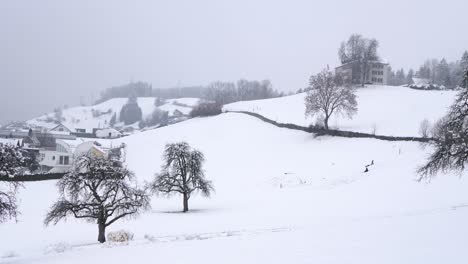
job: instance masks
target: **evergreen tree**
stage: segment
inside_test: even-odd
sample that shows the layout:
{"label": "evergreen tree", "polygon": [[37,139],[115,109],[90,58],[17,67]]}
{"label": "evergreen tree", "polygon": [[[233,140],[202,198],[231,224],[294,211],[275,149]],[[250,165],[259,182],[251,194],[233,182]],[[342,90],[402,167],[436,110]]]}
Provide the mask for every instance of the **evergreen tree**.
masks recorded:
{"label": "evergreen tree", "polygon": [[444,57],[437,66],[435,70],[436,70],[435,75],[435,83],[441,85],[443,85],[447,87],[451,87],[450,76],[450,71],[449,66]]}
{"label": "evergreen tree", "polygon": [[430,156],[426,164],[419,168],[420,180],[426,178],[428,179],[440,171],[444,172],[451,170],[461,172],[465,169],[465,166],[468,161],[468,121],[466,117],[468,116],[468,89],[463,89],[457,96],[454,103],[450,108],[449,113],[435,125],[432,133],[434,140],[431,144],[433,144],[435,150]]}
{"label": "evergreen tree", "polygon": [[402,85],[406,83],[406,77],[405,73],[403,69],[401,69],[397,71],[396,74],[395,79],[396,77],[396,84],[397,86]]}
{"label": "evergreen tree", "polygon": [[109,126],[111,127],[115,127],[114,126],[116,123],[116,119],[117,121],[116,117],[116,113],[114,113],[111,118],[109,122]]}
{"label": "evergreen tree", "polygon": [[129,125],[142,120],[142,111],[140,107],[138,105],[136,96],[133,95],[128,98],[128,100],[127,104],[122,107],[120,114],[120,121],[125,123],[123,124],[128,125]]}
{"label": "evergreen tree", "polygon": [[468,88],[468,66],[467,66],[464,71],[464,74],[462,83],[461,87],[462,85],[462,88]]}
{"label": "evergreen tree", "polygon": [[410,69],[408,72],[407,76],[406,77],[406,84],[411,85],[409,84],[413,84],[413,82],[414,73],[413,69]]}

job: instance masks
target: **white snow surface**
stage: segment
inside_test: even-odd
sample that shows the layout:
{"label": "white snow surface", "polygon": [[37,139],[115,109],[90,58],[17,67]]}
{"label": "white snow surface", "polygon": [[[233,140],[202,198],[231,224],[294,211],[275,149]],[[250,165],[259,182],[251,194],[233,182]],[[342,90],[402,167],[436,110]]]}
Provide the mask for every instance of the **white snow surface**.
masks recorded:
{"label": "white snow surface", "polygon": [[[140,184],[151,179],[160,168],[163,149],[166,143],[185,140],[206,155],[206,177],[213,181],[216,191],[210,199],[195,196],[190,199],[190,213],[180,213],[182,202],[180,197],[167,198],[153,196],[152,210],[135,219],[119,221],[109,227],[107,231],[127,230],[135,234],[134,240],[123,244],[97,244],[97,224],[70,219],[55,226],[45,227],[42,222],[47,210],[58,197],[54,181],[26,183],[19,193],[21,214],[18,220],[0,224],[0,263],[155,263],[357,263],[361,264],[388,263],[467,263],[466,238],[468,234],[468,189],[467,173],[459,177],[452,175],[440,175],[428,184],[415,181],[415,170],[423,161],[430,149],[424,149],[416,143],[330,137],[315,137],[311,134],[276,127],[244,114],[228,113],[214,117],[200,118],[114,140],[114,145],[124,141],[127,145],[127,165],[135,173]],[[368,173],[363,173],[364,165],[375,162]],[[276,100],[293,100],[294,96]],[[432,108],[432,114],[440,110]]]}
{"label": "white snow surface", "polygon": [[[63,109],[63,117],[65,121],[60,122],[73,131],[74,133],[76,129],[85,129],[87,133],[92,133],[94,128],[105,128],[109,127],[109,122],[115,112],[118,123],[119,119],[119,115],[122,108],[127,102],[128,98],[114,98],[99,104],[91,106],[86,106],[72,107],[67,109]],[[169,99],[162,105],[158,108],[165,111],[169,111],[169,116],[172,116],[175,109],[177,109],[183,113],[188,115],[192,107],[198,102],[199,98],[179,98],[177,99]],[[156,108],[154,104],[156,97],[139,97],[137,100],[138,104],[142,111],[143,119],[151,115],[155,108]],[[58,125],[52,122],[46,122],[47,117],[53,117],[55,113],[49,113],[28,121],[27,123],[48,128],[52,128]],[[93,110],[102,112],[102,113],[110,111],[110,113],[95,117],[93,115]],[[187,106],[176,105],[174,102],[182,104]]]}
{"label": "white snow surface", "polygon": [[[428,119],[432,124],[445,114],[455,97],[457,91],[429,91],[417,90],[406,87],[369,85],[363,88],[357,88],[358,113],[351,119],[338,115],[334,115],[329,121],[330,127],[344,130],[368,133],[373,133],[375,127],[375,134],[395,136],[419,136],[419,130],[420,124],[424,119]],[[258,113],[272,120],[283,123],[291,123],[303,126],[308,126],[314,123],[316,118],[306,117],[304,99],[307,93],[303,93],[295,95],[265,100],[245,101],[233,103],[224,106],[224,110],[246,111]]]}

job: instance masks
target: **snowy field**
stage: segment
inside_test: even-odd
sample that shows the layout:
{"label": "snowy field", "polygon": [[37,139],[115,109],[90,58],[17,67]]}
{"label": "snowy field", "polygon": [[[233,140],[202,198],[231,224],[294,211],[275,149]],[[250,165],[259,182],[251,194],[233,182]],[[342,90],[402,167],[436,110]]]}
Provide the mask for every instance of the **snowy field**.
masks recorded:
{"label": "snowy field", "polygon": [[[427,91],[417,90],[405,87],[389,86],[368,86],[364,88],[358,88],[357,92],[358,108],[358,113],[351,119],[335,116],[330,119],[329,124],[331,127],[345,130],[369,133],[373,133],[375,128],[375,133],[380,135],[407,136],[419,136],[419,127],[422,120],[427,119],[432,123],[444,115],[454,99],[456,91]],[[292,123],[303,126],[308,126],[315,122],[315,118],[305,117],[305,111],[304,98],[307,93],[302,93],[296,95],[266,100],[248,101],[233,103],[225,106],[224,110],[237,110],[248,111],[258,113],[278,122],[287,123]]]}
{"label": "snowy field", "polygon": [[[109,127],[109,122],[115,112],[118,123],[121,108],[127,103],[128,99],[126,98],[114,98],[99,104],[91,106],[82,106],[63,109],[62,115],[65,120],[61,123],[73,131],[74,133],[76,129],[85,129],[87,133],[92,133],[94,128],[105,128]],[[184,114],[188,115],[193,107],[198,103],[199,99],[197,98],[180,98],[176,99],[170,99],[160,106],[158,108],[164,111],[168,111],[171,117],[176,109]],[[151,115],[156,107],[155,104],[155,97],[141,97],[137,99],[138,104],[142,111],[143,119]],[[54,128],[57,124],[53,122],[47,122],[48,117],[54,118],[54,113],[49,113],[37,118],[27,121],[30,124],[42,126],[48,128]],[[92,113],[99,111],[103,115],[96,116]]]}
{"label": "snowy field", "polygon": [[[190,199],[190,213],[180,213],[183,200],[179,197],[170,198],[152,197],[152,210],[135,219],[117,222],[109,227],[107,232],[123,229],[132,231],[136,238],[128,244],[97,244],[97,225],[70,219],[55,226],[44,227],[42,223],[47,209],[57,198],[54,181],[25,184],[25,188],[20,191],[20,215],[17,223],[11,221],[0,225],[0,263],[7,263],[279,263],[373,263],[467,263],[466,239],[468,235],[468,179],[451,175],[440,175],[428,184],[415,182],[415,170],[427,154],[428,149],[422,149],[418,143],[324,137],[315,138],[312,134],[279,128],[242,114],[229,113],[214,117],[193,119],[170,126],[137,134],[116,140],[115,145],[122,141],[127,144],[127,166],[135,172],[140,183],[150,180],[160,167],[163,148],[166,143],[185,140],[206,154],[206,177],[214,182],[216,193],[209,199],[196,196]],[[448,104],[453,94],[434,92],[441,103],[429,112],[439,113],[443,103]],[[303,116],[298,105],[284,105],[292,111],[281,118],[297,117],[296,122]],[[365,108],[364,98],[373,96],[373,89],[360,91],[360,109]],[[380,123],[382,129],[398,132],[396,122],[387,127]],[[274,100],[288,100],[302,103],[301,95]],[[412,127],[402,128],[408,121],[401,121],[401,133],[414,132]],[[393,113],[380,118],[395,121],[397,112],[393,106]],[[423,114],[407,113],[399,119],[404,120],[409,116],[419,119]],[[401,94],[402,101],[407,102],[413,91]],[[374,160],[369,173],[363,173],[364,166]],[[399,104],[398,100],[389,100],[388,104]],[[416,101],[415,106],[430,105]],[[404,103],[402,108],[409,109]]]}

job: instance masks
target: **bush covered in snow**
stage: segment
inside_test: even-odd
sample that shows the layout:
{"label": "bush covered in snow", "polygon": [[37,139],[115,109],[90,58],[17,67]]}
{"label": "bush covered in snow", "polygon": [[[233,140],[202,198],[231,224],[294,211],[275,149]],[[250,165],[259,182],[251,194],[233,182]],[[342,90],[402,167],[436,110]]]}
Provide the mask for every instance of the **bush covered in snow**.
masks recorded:
{"label": "bush covered in snow", "polygon": [[203,102],[194,107],[190,113],[190,116],[193,117],[214,116],[215,115],[221,114],[222,110],[222,106],[219,104],[212,102]]}
{"label": "bush covered in snow", "polygon": [[108,241],[113,242],[127,242],[133,240],[134,233],[124,230],[118,230],[120,231],[110,232],[108,233],[107,237]]}
{"label": "bush covered in snow", "polygon": [[68,243],[64,242],[58,242],[60,243],[52,244],[47,246],[44,251],[46,254],[55,253],[62,253],[71,249],[71,247]]}

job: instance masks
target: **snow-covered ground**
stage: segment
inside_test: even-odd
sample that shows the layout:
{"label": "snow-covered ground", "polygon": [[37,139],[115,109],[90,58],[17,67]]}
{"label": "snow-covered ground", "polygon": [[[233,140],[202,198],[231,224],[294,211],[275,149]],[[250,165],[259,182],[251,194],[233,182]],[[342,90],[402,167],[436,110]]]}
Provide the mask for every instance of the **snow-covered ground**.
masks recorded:
{"label": "snow-covered ground", "polygon": [[[417,90],[405,87],[387,86],[367,86],[366,88],[357,88],[358,106],[358,113],[351,119],[334,115],[329,122],[329,126],[345,130],[372,133],[383,135],[404,136],[419,136],[419,127],[422,120],[427,119],[433,123],[445,114],[448,108],[453,101],[456,94],[456,91],[427,91]],[[315,118],[305,117],[305,111],[304,98],[307,93],[301,93],[296,95],[266,100],[246,101],[233,103],[225,106],[224,110],[238,110],[254,112],[276,121],[286,123],[292,123],[303,126],[308,126],[315,122]]]}
{"label": "snow-covered ground", "polygon": [[[74,132],[78,129],[85,129],[87,133],[92,133],[94,128],[105,128],[109,127],[109,122],[115,112],[118,121],[120,111],[127,102],[128,98],[114,98],[99,104],[91,106],[82,106],[63,109],[62,116],[64,119],[63,124]],[[176,99],[169,99],[162,105],[157,108],[169,112],[169,116],[173,115],[175,110],[179,110],[184,114],[188,115],[192,107],[198,103],[199,98],[180,98]],[[143,119],[151,115],[155,108],[155,97],[141,97],[137,99],[138,104],[142,111]],[[27,123],[50,128],[54,128],[57,124],[53,122],[47,122],[48,117],[53,118],[55,113],[49,113],[37,118],[27,121]],[[99,112],[103,115],[93,115],[93,111],[95,113]]]}
{"label": "snow-covered ground", "polygon": [[[275,127],[250,116],[230,113],[209,118],[199,118],[115,140],[115,145],[124,141],[127,145],[127,164],[136,174],[140,183],[151,179],[160,168],[163,148],[166,143],[185,140],[206,155],[206,177],[212,180],[217,192],[211,198],[191,197],[189,213],[180,213],[182,202],[180,197],[171,198],[153,197],[152,210],[133,220],[120,221],[109,227],[108,231],[126,229],[135,233],[135,240],[126,245],[97,244],[97,224],[71,220],[44,228],[42,222],[47,209],[57,197],[54,181],[27,183],[20,193],[20,215],[17,223],[11,221],[0,225],[0,263],[155,263],[426,263],[467,263],[466,238],[468,234],[468,179],[451,175],[441,175],[429,183],[415,182],[415,169],[423,162],[428,150],[420,147],[417,143],[326,137],[315,138],[312,134]],[[428,108],[428,119],[439,113],[439,108]],[[364,166],[374,160],[369,173],[363,173]],[[291,100],[299,95],[275,100]]]}

